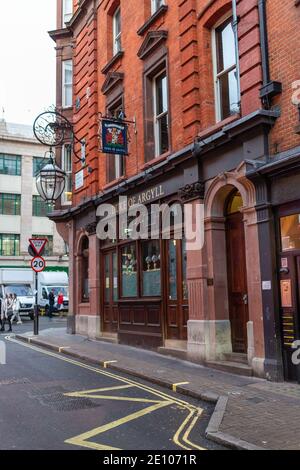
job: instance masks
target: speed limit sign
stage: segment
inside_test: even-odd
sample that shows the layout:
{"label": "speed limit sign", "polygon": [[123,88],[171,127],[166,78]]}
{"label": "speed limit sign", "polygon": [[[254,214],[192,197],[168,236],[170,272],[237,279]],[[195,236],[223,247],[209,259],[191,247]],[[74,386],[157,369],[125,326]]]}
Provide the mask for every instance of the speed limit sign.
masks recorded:
{"label": "speed limit sign", "polygon": [[31,268],[37,273],[41,272],[45,269],[46,265],[45,259],[40,256],[36,256],[38,257],[33,258],[31,262]]}

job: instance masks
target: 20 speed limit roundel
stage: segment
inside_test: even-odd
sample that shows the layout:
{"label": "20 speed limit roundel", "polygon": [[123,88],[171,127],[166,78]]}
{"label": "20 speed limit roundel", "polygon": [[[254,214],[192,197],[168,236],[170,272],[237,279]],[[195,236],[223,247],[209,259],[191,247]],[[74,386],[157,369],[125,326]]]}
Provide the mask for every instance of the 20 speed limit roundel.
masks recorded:
{"label": "20 speed limit roundel", "polygon": [[41,272],[45,269],[46,265],[44,258],[37,256],[31,260],[31,267],[36,273]]}

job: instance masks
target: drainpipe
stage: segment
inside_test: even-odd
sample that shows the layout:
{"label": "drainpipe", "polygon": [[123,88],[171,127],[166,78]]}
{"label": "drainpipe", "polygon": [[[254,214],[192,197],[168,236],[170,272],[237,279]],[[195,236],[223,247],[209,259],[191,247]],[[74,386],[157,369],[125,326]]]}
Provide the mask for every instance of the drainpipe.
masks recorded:
{"label": "drainpipe", "polygon": [[240,100],[241,95],[240,86],[240,70],[239,57],[238,36],[238,26],[237,5],[237,0],[232,0],[232,4],[233,22],[233,28],[235,40],[235,53],[236,59],[237,79],[238,94],[239,100],[239,108],[241,107]]}
{"label": "drainpipe", "polygon": [[269,53],[268,43],[267,22],[266,4],[266,0],[258,0],[259,22],[261,47],[262,61],[263,85],[267,85],[270,81]]}
{"label": "drainpipe", "polygon": [[282,86],[281,82],[271,80],[270,75],[269,51],[268,36],[267,19],[266,0],[258,0],[259,25],[260,33],[260,40],[262,63],[262,67],[263,83],[262,87],[260,91],[260,96],[262,100],[263,105],[265,109],[270,109],[272,104],[272,98],[277,95],[281,94],[282,90]]}

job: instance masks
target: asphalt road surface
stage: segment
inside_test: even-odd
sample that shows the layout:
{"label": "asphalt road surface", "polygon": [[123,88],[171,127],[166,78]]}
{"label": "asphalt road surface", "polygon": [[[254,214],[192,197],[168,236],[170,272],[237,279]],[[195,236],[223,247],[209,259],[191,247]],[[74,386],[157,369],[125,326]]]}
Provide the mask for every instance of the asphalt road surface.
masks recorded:
{"label": "asphalt road surface", "polygon": [[[6,365],[0,365],[0,449],[13,450],[43,450],[82,449],[111,450],[115,449],[132,450],[193,450],[222,449],[222,447],[207,440],[204,433],[213,409],[211,405],[181,396],[163,388],[123,374],[115,374],[106,369],[99,367],[30,345],[21,343],[7,334],[0,336],[0,340],[5,341],[7,361]],[[27,321],[24,325],[14,327],[15,332],[32,330],[32,323]],[[53,319],[51,323],[52,327],[61,327],[64,320]],[[41,328],[49,328],[49,320],[45,318],[41,320]]]}

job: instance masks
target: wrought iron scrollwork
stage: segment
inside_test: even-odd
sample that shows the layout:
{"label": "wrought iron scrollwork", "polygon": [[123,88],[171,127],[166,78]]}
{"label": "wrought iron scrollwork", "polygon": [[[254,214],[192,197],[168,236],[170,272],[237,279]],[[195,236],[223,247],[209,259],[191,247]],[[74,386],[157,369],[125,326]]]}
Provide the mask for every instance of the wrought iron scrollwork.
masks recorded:
{"label": "wrought iron scrollwork", "polygon": [[57,147],[62,145],[68,142],[72,142],[74,138],[72,124],[61,114],[56,111],[51,110],[42,113],[35,119],[33,127],[34,134],[39,142],[50,147]]}
{"label": "wrought iron scrollwork", "polygon": [[[86,145],[84,140],[79,140],[75,135],[72,123],[63,115],[54,108],[41,113],[35,120],[33,126],[33,131],[36,138],[39,142],[50,147],[50,149],[54,147],[60,147],[63,145],[71,145],[73,153],[76,158],[84,164],[85,162],[85,147]],[[75,149],[75,142],[81,145],[81,156],[79,156]]]}

